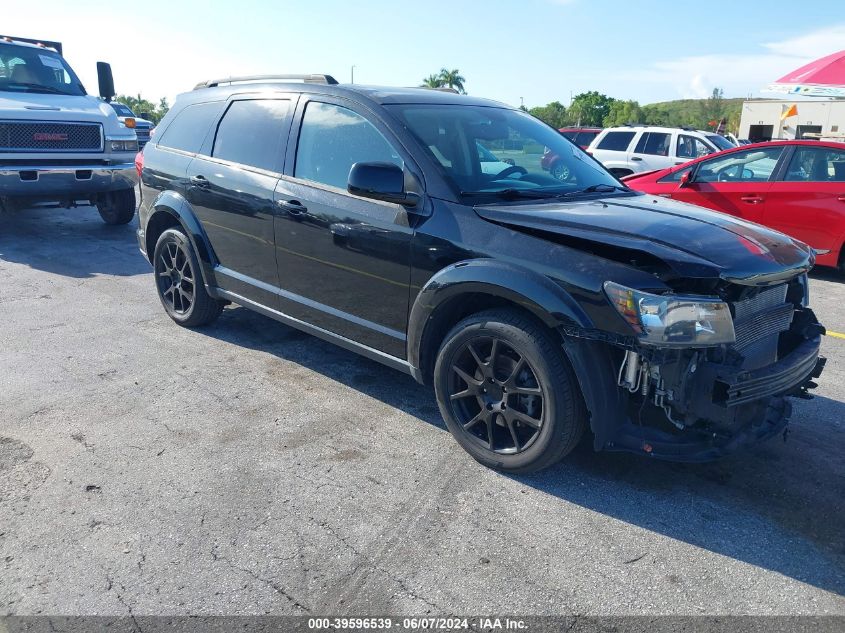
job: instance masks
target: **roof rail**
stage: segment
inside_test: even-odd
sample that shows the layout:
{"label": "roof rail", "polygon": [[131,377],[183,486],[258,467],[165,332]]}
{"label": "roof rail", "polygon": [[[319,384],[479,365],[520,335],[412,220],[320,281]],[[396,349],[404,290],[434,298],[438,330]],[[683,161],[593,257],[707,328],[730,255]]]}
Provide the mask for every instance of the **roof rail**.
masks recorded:
{"label": "roof rail", "polygon": [[13,42],[19,42],[31,44],[53,49],[61,55],[62,55],[62,44],[59,42],[44,40],[39,40],[28,38],[0,35],[0,41]]}
{"label": "roof rail", "polygon": [[330,75],[324,74],[280,74],[276,75],[260,75],[238,76],[203,81],[197,84],[194,89],[206,88],[218,86],[222,84],[228,84],[246,82],[266,82],[295,80],[313,84],[335,85],[339,82]]}

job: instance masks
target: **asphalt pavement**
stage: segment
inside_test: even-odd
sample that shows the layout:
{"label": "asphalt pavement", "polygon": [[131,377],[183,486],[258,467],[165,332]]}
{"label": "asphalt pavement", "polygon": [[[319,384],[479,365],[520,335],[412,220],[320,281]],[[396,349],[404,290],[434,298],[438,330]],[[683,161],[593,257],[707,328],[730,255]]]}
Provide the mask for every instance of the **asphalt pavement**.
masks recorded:
{"label": "asphalt pavement", "polygon": [[[165,315],[155,293],[150,267],[137,250],[133,225],[108,228],[93,209],[40,209],[0,213],[0,614],[485,614],[845,614],[845,338],[826,337],[822,348],[829,361],[814,400],[797,402],[787,442],[779,438],[749,452],[707,465],[668,464],[633,455],[578,452],[553,469],[531,476],[507,476],[485,469],[456,446],[440,418],[432,392],[410,378],[239,307],[228,307],[215,325],[195,332],[178,327]],[[811,281],[812,303],[831,331],[845,333],[845,279],[819,272]]]}

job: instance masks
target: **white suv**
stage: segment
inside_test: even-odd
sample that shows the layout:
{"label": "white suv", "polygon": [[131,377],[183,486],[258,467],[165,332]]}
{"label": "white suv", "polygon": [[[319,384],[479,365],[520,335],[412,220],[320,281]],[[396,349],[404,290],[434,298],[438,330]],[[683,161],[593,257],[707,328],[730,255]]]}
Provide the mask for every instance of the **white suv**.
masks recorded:
{"label": "white suv", "polygon": [[716,133],[687,129],[652,126],[624,126],[604,129],[592,142],[587,151],[617,177],[667,168],[715,152],[734,147],[733,143]]}

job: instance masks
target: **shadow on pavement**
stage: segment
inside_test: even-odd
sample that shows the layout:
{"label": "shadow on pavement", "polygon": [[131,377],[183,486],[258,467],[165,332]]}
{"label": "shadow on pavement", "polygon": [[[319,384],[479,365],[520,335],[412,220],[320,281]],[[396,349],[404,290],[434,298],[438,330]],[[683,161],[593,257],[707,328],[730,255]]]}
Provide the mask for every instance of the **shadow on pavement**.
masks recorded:
{"label": "shadow on pavement", "polygon": [[[842,457],[845,452],[845,435],[836,425],[845,418],[845,404],[819,396],[812,401],[794,401],[793,432],[785,443],[779,438],[750,451],[711,464],[676,464],[656,461],[630,454],[593,452],[586,441],[559,465],[535,475],[512,478],[551,496],[666,536],[845,596],[845,476]],[[201,330],[204,334],[240,346],[261,350],[320,373],[445,431],[432,390],[417,384],[412,378],[242,308],[228,308],[214,326]]]}
{"label": "shadow on pavement", "polygon": [[127,276],[149,273],[152,269],[139,252],[135,235],[137,219],[124,226],[111,226],[104,224],[94,207],[81,207],[70,209],[36,207],[29,209],[0,212],[0,264],[4,261],[23,264],[38,270],[74,278],[85,278],[100,274]]}

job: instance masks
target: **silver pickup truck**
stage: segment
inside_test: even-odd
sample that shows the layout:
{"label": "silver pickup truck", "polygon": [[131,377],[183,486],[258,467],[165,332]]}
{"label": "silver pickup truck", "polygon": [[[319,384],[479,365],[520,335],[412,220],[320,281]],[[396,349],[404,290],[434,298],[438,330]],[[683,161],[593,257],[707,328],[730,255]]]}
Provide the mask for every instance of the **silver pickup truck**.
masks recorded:
{"label": "silver pickup truck", "polygon": [[73,207],[80,203],[96,205],[103,220],[109,224],[125,224],[132,220],[135,212],[135,186],[139,178],[133,162],[139,145],[135,131],[123,124],[108,103],[115,94],[111,69],[107,63],[97,62],[100,98],[88,94],[73,70],[63,58],[61,43],[0,35],[0,205],[5,208],[48,202],[64,207]]}

